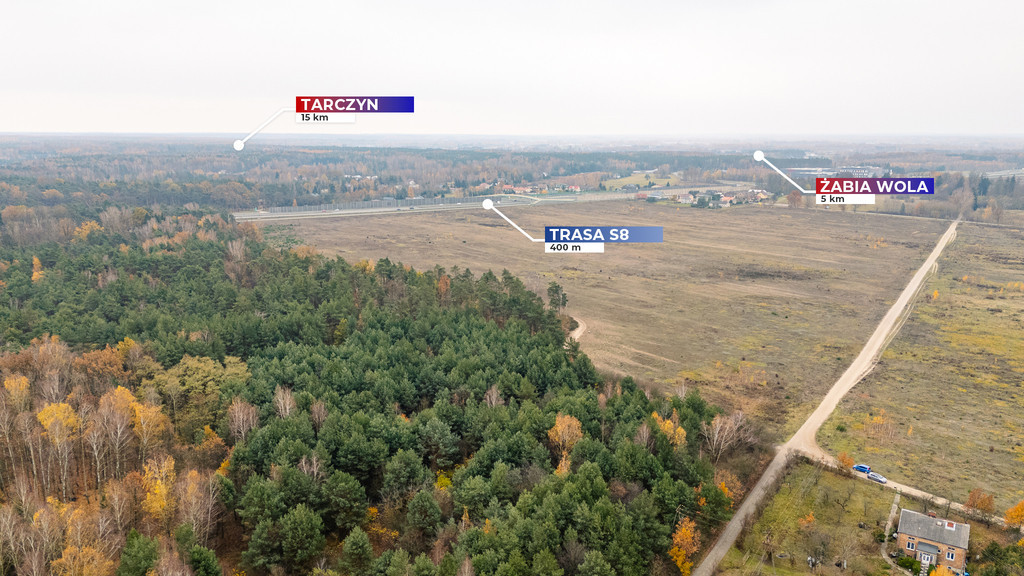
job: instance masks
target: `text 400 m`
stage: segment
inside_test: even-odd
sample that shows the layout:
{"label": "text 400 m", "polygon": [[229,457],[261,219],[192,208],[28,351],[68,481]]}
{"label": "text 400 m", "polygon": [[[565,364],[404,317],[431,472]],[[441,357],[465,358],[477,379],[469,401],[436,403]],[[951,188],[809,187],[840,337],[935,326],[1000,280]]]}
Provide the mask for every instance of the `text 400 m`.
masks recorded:
{"label": "text 400 m", "polygon": [[553,252],[577,252],[582,251],[582,246],[579,244],[553,243],[549,245],[549,250]]}

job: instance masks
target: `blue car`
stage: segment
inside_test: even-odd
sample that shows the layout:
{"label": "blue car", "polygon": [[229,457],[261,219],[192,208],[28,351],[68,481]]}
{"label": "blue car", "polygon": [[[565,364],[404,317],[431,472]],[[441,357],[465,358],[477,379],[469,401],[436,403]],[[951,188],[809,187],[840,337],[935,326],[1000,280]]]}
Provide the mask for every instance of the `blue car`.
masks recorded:
{"label": "blue car", "polygon": [[858,464],[853,466],[853,470],[867,474],[871,472],[871,467],[868,465],[862,464]]}

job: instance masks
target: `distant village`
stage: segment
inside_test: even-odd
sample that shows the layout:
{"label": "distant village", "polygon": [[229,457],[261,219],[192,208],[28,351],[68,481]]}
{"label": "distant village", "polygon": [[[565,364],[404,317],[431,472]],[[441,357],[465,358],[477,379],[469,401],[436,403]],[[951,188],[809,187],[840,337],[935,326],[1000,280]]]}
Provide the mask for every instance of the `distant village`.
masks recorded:
{"label": "distant village", "polygon": [[749,189],[745,191],[738,191],[732,190],[725,192],[709,189],[707,190],[692,190],[688,191],[678,190],[652,190],[636,191],[637,199],[651,201],[657,201],[661,200],[678,202],[700,208],[718,209],[740,204],[759,203],[770,199],[771,195],[767,191],[759,189]]}
{"label": "distant village", "polygon": [[[633,176],[646,175],[648,182],[644,184],[632,183],[613,187],[606,190],[635,195],[636,200],[655,202],[674,202],[698,208],[721,209],[736,205],[760,203],[773,200],[773,195],[766,190],[757,188],[742,190],[742,186],[720,183],[718,188],[713,181],[706,185],[657,184],[653,176],[660,173],[662,180],[666,178],[665,173],[657,169],[633,170]],[[443,184],[438,191],[425,191],[414,179],[398,185],[397,198],[421,199],[425,196],[448,195],[458,197],[497,194],[532,195],[541,194],[577,194],[594,191],[594,187],[588,185],[585,189],[579,185],[560,183],[531,183],[509,184],[500,179],[473,185],[461,185],[453,181]],[[796,167],[786,169],[795,178],[806,181],[821,177],[845,176],[854,177],[878,177],[886,174],[886,170],[872,166],[842,166],[833,168],[811,167]],[[354,180],[375,180],[378,176],[366,176],[358,174],[345,174],[346,178]],[[605,191],[605,182],[601,182],[595,189]],[[622,177],[615,173],[611,180],[617,180]],[[391,200],[395,197],[387,196],[382,199]],[[682,176],[678,172],[672,176]]]}

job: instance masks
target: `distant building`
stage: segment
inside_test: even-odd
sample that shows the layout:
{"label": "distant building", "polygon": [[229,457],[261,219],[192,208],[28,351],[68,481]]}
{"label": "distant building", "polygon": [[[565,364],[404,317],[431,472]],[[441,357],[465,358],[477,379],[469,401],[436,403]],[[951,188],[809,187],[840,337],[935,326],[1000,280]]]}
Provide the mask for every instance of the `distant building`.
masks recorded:
{"label": "distant building", "polygon": [[880,177],[885,174],[885,170],[879,167],[867,166],[845,166],[837,169],[838,174],[849,174],[853,177],[860,178],[869,178]]}
{"label": "distant building", "polygon": [[970,533],[970,525],[930,516],[909,510],[901,509],[898,531],[898,547],[904,554],[920,561],[922,566],[922,573],[926,573],[928,565],[947,566],[957,574],[963,574],[966,566],[966,557]]}
{"label": "distant building", "polygon": [[830,168],[819,168],[800,167],[796,168],[791,168],[786,171],[794,178],[816,178],[833,177],[839,174],[837,170]]}
{"label": "distant building", "polygon": [[845,176],[860,178],[870,178],[883,176],[886,172],[883,168],[870,166],[843,166],[838,168],[804,167],[789,168],[787,171],[793,178],[816,178],[835,177],[841,174]]}

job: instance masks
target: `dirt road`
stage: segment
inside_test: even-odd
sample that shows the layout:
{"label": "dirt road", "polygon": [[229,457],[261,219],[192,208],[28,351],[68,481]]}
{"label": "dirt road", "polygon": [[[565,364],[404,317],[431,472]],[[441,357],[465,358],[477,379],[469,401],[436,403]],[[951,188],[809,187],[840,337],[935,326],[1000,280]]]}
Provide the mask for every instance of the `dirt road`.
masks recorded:
{"label": "dirt road", "polygon": [[574,318],[578,325],[568,336],[570,338],[579,341],[581,337],[587,329],[587,325],[582,319],[578,318]]}
{"label": "dirt road", "polygon": [[[906,317],[910,304],[921,288],[926,277],[934,270],[938,258],[946,246],[956,235],[958,220],[950,225],[928,257],[912,278],[880,323],[854,361],[835,383],[818,407],[789,441],[781,447],[761,478],[742,503],[713,546],[693,572],[693,576],[712,576],[718,565],[735,542],[748,518],[752,516],[766,495],[769,487],[777,482],[793,453],[804,453],[816,460],[823,460],[830,463],[835,459],[820,448],[815,440],[817,431],[833,411],[845,394],[873,368],[877,359]],[[905,493],[912,495],[915,491],[908,487],[900,486]]]}

